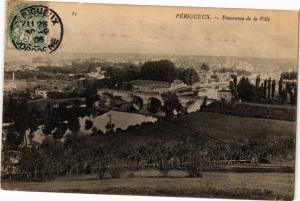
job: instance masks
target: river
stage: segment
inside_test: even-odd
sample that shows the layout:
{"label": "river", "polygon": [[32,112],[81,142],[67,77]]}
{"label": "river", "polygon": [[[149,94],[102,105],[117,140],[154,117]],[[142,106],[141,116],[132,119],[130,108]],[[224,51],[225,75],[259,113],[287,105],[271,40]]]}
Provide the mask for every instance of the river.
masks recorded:
{"label": "river", "polygon": [[[109,129],[105,128],[109,123],[115,125],[111,128],[114,132],[118,129],[125,130],[131,126],[141,125],[143,123],[155,123],[158,119],[150,115],[146,115],[142,114],[132,113],[116,111],[111,110],[101,115],[95,117],[87,116],[78,118],[80,126],[79,132],[83,134],[90,134],[93,132],[92,129],[94,126],[98,131],[99,129],[102,133],[106,133]],[[37,130],[32,134],[34,134],[33,141],[37,143],[41,143],[44,139],[43,129],[43,125],[39,125]],[[199,110],[203,101],[199,100],[194,102],[188,106],[187,111],[189,113],[194,112]],[[93,124],[92,128],[86,130],[85,125],[87,120],[91,120]],[[70,130],[67,130],[66,133],[70,133]],[[29,136],[29,131],[27,131],[27,136]]]}
{"label": "river", "polygon": [[[85,128],[85,124],[86,120],[90,120],[94,123],[92,127],[94,127],[104,133],[105,133],[109,130],[105,126],[110,122],[114,125],[112,129],[114,132],[118,129],[126,130],[129,126],[141,125],[143,123],[153,123],[157,121],[158,119],[154,117],[153,116],[140,114],[123,112],[115,111],[110,111],[106,113],[95,117],[86,116],[82,118],[78,117],[80,126],[79,132],[83,134],[91,134],[92,132],[92,128],[87,130]],[[33,137],[32,141],[41,144],[45,137],[42,130],[43,130],[43,125],[39,125],[37,130],[33,133]],[[29,138],[29,129],[26,133],[27,137],[28,140]],[[67,130],[66,133],[70,133],[70,130]]]}
{"label": "river", "polygon": [[[132,113],[123,112],[115,111],[110,111],[106,113],[96,117],[92,119],[93,123],[93,126],[104,133],[105,133],[109,130],[105,127],[110,121],[112,125],[113,123],[114,125],[113,129],[115,132],[118,128],[124,130],[125,130],[130,126],[141,125],[142,123],[146,123],[150,122],[153,123],[157,121],[157,118],[147,115]],[[90,121],[90,117],[86,116],[82,118],[79,118],[80,126],[80,131],[84,133],[89,133],[93,132],[91,130],[93,129],[86,130],[85,127],[85,122],[88,118]]]}

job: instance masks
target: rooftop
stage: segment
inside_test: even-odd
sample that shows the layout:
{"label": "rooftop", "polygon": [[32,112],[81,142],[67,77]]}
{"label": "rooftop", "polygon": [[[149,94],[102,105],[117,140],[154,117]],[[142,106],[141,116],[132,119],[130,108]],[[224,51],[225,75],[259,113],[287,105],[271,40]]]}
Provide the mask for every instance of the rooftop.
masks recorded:
{"label": "rooftop", "polygon": [[231,90],[226,88],[221,88],[223,89],[218,90],[218,92],[231,92]]}

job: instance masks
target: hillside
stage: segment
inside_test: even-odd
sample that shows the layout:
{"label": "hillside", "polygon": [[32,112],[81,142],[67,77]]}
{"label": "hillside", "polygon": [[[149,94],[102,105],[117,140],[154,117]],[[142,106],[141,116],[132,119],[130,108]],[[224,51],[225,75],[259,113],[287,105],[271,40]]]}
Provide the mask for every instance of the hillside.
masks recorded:
{"label": "hillside", "polygon": [[216,113],[200,112],[183,116],[171,122],[162,121],[154,124],[147,124],[130,128],[125,131],[121,131],[115,133],[92,137],[91,140],[99,142],[99,145],[104,145],[108,143],[116,149],[120,149],[135,146],[139,146],[149,142],[157,141],[168,142],[177,142],[189,140],[195,143],[202,141],[206,141],[210,144],[231,142],[236,143],[245,142],[249,140],[258,141],[262,143],[269,140],[278,140],[282,139],[291,140],[295,139],[296,127],[296,122],[295,122],[247,117],[235,116]]}

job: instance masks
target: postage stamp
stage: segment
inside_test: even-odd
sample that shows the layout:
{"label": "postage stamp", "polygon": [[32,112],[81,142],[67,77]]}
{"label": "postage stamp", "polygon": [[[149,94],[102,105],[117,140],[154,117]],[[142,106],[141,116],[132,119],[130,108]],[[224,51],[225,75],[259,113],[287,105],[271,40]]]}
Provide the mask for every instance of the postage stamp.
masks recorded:
{"label": "postage stamp", "polygon": [[63,38],[63,24],[61,19],[57,13],[53,10],[44,5],[24,5],[18,11],[13,13],[11,22],[10,27],[10,38],[12,43],[15,48],[21,51],[25,51],[46,52],[50,53],[55,51],[60,45]]}

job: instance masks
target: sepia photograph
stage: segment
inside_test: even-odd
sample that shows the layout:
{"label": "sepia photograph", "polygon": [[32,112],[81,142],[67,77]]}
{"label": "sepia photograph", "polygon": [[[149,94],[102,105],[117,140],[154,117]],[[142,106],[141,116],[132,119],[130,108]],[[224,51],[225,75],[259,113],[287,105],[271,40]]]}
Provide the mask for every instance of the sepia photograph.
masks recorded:
{"label": "sepia photograph", "polygon": [[250,9],[127,5],[42,1],[11,0],[7,2],[5,23],[3,105],[1,157],[1,190],[18,191],[128,195],[183,197],[264,200],[294,200],[296,146],[299,15],[299,11]]}

